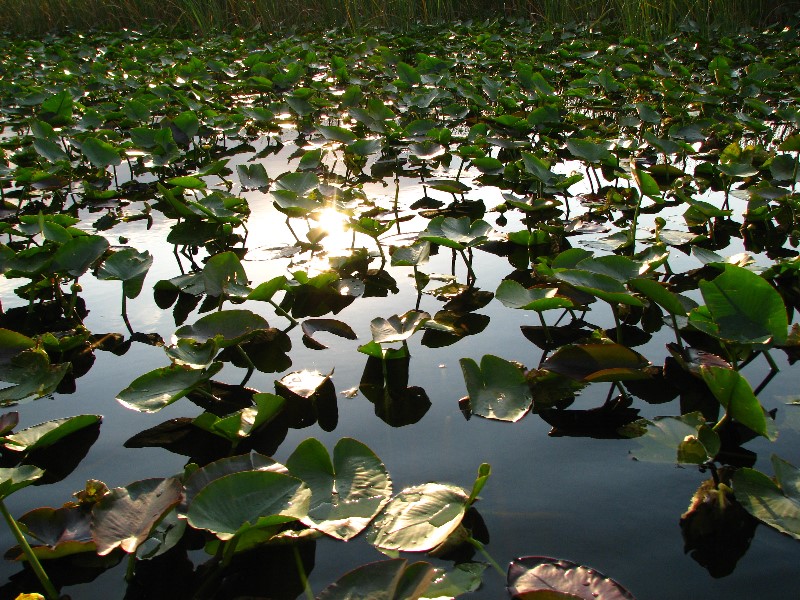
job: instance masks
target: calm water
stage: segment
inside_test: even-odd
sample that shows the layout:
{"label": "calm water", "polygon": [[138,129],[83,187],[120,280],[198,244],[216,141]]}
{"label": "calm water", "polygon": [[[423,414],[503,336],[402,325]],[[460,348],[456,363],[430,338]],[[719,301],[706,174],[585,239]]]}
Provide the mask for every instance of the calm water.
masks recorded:
{"label": "calm water", "polygon": [[[339,394],[339,422],[334,432],[326,433],[317,426],[290,431],[274,458],[283,462],[303,439],[316,436],[330,451],[340,438],[350,436],[367,444],[386,463],[396,490],[427,481],[450,482],[469,489],[481,462],[491,463],[493,471],[478,507],[490,534],[489,552],[501,566],[523,555],[548,555],[591,566],[621,582],[639,599],[791,598],[800,564],[800,544],[764,526],[759,526],[749,549],[729,576],[717,579],[685,553],[678,519],[705,476],[696,469],[632,461],[635,441],[548,436],[550,426],[534,414],[515,424],[464,418],[457,401],[466,394],[458,359],[494,354],[535,368],[542,352],[522,336],[519,326],[539,324],[536,313],[508,309],[495,299],[478,313],[491,317],[486,330],[442,349],[421,346],[421,332],[411,338],[410,385],[424,387],[432,406],[418,423],[394,429],[376,417],[373,405],[359,393],[351,399]],[[126,449],[121,444],[134,434],[177,416],[195,417],[201,410],[184,398],[153,416],[126,410],[113,398],[140,374],[169,363],[162,349],[135,343],[124,357],[98,351],[93,368],[77,381],[77,392],[18,405],[21,427],[75,414],[94,413],[104,416],[99,438],[78,468],[67,479],[52,485],[27,488],[7,501],[14,516],[38,506],[60,506],[91,477],[112,487],[180,472],[187,459],[160,449]],[[356,342],[321,333],[319,337],[331,348],[315,352],[302,345],[300,327],[292,329],[291,371],[309,369],[330,373],[338,393],[358,386],[367,358],[355,348],[370,340],[369,321],[414,309],[416,301],[411,268],[389,268],[400,290],[386,298],[359,298],[334,317],[347,323],[359,334]],[[133,329],[170,339],[176,327],[171,310],[158,310],[149,290],[156,281],[181,274],[181,267],[166,239],[171,224],[154,211],[155,223],[148,231],[143,221],[118,226],[105,234],[113,244],[120,235],[138,250],[147,249],[156,257],[140,297],[128,303],[128,313]],[[245,192],[251,207],[247,258],[242,262],[254,286],[276,275],[307,268],[275,256],[274,248],[294,242],[267,193]],[[782,369],[759,397],[767,409],[777,408],[778,442],[752,441],[746,447],[759,454],[758,468],[770,474],[769,456],[773,453],[800,465],[800,408],[784,405],[797,391],[797,377],[780,352],[773,353]],[[316,594],[355,565],[384,558],[360,537],[349,543],[319,541],[310,582]],[[88,275],[81,279],[89,314],[85,324],[94,333],[126,331],[119,313],[120,282],[96,282]],[[123,565],[103,574],[97,581],[63,590],[76,599],[104,599],[124,596]],[[477,250],[474,264],[478,288],[492,292],[514,269],[506,259]],[[637,350],[659,366],[667,354],[664,345],[674,338],[666,327]],[[609,389],[604,383],[588,387],[570,408],[591,408],[602,404]],[[482,589],[470,598],[505,598],[502,579],[488,568]],[[677,404],[651,405],[637,399],[634,404],[645,418],[678,413]],[[366,186],[367,195],[387,207],[394,196],[394,182]],[[451,252],[443,248],[422,271],[451,275]],[[424,194],[418,181],[403,180],[399,202],[406,207]],[[601,327],[614,327],[607,305],[598,301],[586,319]],[[288,323],[263,302],[241,305],[265,316],[271,325],[282,328]],[[288,149],[264,163],[271,178],[295,167],[287,162]],[[263,391],[273,391],[273,382],[283,375],[256,372],[247,385]],[[483,199],[489,209],[501,202],[498,190],[476,187],[466,198]],[[767,364],[760,358],[743,371],[754,388],[767,373]],[[670,261],[676,271],[699,267],[700,263],[673,250]],[[245,372],[227,364],[217,379],[237,384]],[[2,282],[3,307],[15,306],[14,280]],[[425,228],[426,220],[418,218],[401,224],[402,234],[413,234]],[[419,308],[434,314],[443,303],[425,293]],[[0,582],[18,570],[16,565],[3,561]],[[0,530],[0,546],[12,546],[10,534]],[[374,249],[374,241],[359,236],[356,245]],[[455,273],[462,283],[467,275],[459,258]],[[449,203],[451,195],[429,190],[429,195]],[[669,226],[680,230],[682,219],[672,215]],[[571,240],[578,246],[594,238],[583,236]],[[103,213],[83,215],[87,225]],[[734,244],[725,251],[726,256],[743,250]],[[395,230],[381,238],[391,244]],[[571,214],[585,210],[575,203]]]}

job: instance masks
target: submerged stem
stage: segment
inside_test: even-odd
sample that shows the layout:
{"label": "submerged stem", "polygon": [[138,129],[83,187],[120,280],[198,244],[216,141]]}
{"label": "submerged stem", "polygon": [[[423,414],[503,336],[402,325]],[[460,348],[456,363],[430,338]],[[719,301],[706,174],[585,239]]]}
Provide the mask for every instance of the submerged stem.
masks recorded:
{"label": "submerged stem", "polygon": [[477,540],[470,536],[471,537],[467,537],[467,541],[480,552],[489,563],[497,572],[500,576],[504,578],[506,577],[506,573],[486,550],[483,544]]}
{"label": "submerged stem", "polygon": [[50,600],[58,600],[59,596],[58,592],[46,573],[38,559],[29,544],[15,519],[9,512],[3,500],[0,498],[0,512],[6,521],[9,528],[19,544],[31,567],[45,591],[46,597]]}
{"label": "submerged stem", "polygon": [[297,569],[297,573],[303,586],[305,595],[308,600],[314,600],[314,596],[308,581],[299,551],[296,545],[292,545],[292,549]]}

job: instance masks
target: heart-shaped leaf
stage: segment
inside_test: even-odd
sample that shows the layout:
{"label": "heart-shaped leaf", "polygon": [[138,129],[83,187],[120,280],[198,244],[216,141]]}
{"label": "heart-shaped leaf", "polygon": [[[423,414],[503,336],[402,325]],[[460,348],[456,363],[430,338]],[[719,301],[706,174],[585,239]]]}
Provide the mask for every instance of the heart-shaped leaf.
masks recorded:
{"label": "heart-shaped leaf", "polygon": [[117,395],[116,399],[124,406],[140,412],[156,412],[188,394],[191,390],[207,381],[223,367],[222,363],[212,363],[206,370],[197,370],[176,365],[156,369],[139,377]]}
{"label": "heart-shaped leaf", "polygon": [[595,570],[569,561],[547,557],[535,556],[527,556],[512,561],[509,566],[507,578],[508,590],[514,600],[559,600],[634,600],[634,596],[618,583]]}
{"label": "heart-shaped leaf", "polygon": [[153,527],[173,508],[178,504],[181,498],[182,486],[177,478],[139,480],[125,487],[115,488],[105,495],[92,510],[92,536],[97,547],[97,553],[102,556],[119,547],[126,552],[133,553],[142,542],[148,538]]}
{"label": "heart-shaped leaf", "polygon": [[307,517],[311,492],[300,479],[281,473],[266,471],[243,471],[216,478],[197,493],[188,507],[187,516],[189,524],[196,529],[205,529],[213,533],[221,540],[227,540],[252,528],[265,527],[301,519]]}
{"label": "heart-shaped leaf", "polygon": [[372,320],[370,324],[370,328],[372,333],[373,341],[377,343],[390,343],[404,341],[411,337],[426,321],[430,319],[430,314],[426,312],[411,310],[400,316],[394,315],[387,319],[378,317]]}
{"label": "heart-shaped leaf", "polygon": [[473,359],[463,358],[460,362],[468,393],[471,413],[490,419],[516,422],[526,415],[532,404],[532,394],[526,382],[524,373],[517,365],[493,355],[485,355],[481,360],[480,368]]}
{"label": "heart-shaped leaf", "polygon": [[372,524],[367,534],[367,540],[380,549],[389,550],[425,552],[431,550],[443,543],[460,525],[465,512],[469,495],[462,489],[455,486],[438,483],[429,483],[405,489],[389,502]]}
{"label": "heart-shaped leaf", "polygon": [[308,516],[302,520],[305,524],[338,539],[347,541],[361,532],[388,501],[391,495],[391,480],[384,464],[366,445],[349,438],[343,438],[336,444],[332,463],[325,448],[318,440],[311,438],[301,443],[285,463],[291,474],[301,479],[311,488],[312,495]]}
{"label": "heart-shaped leaf", "polygon": [[749,468],[741,468],[734,473],[732,481],[736,500],[752,515],[769,526],[800,540],[800,470],[773,454],[772,462],[775,473],[775,481],[757,470]]}

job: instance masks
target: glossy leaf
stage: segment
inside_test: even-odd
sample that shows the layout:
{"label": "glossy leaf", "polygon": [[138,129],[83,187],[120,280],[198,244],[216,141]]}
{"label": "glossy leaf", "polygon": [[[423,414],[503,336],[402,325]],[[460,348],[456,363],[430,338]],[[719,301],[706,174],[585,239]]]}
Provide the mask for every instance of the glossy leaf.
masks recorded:
{"label": "glossy leaf", "polygon": [[380,549],[419,552],[429,551],[443,543],[460,525],[467,505],[468,495],[459,487],[437,483],[429,483],[407,488],[394,497],[373,522],[367,534],[367,540]]}
{"label": "glossy leaf", "polygon": [[230,309],[212,313],[201,318],[193,324],[180,327],[175,332],[175,337],[179,339],[190,339],[196,342],[203,343],[213,340],[218,344],[220,348],[225,348],[239,343],[251,337],[255,332],[269,328],[267,321],[259,315],[248,310],[238,309]]}
{"label": "glossy leaf", "polygon": [[378,317],[372,320],[370,324],[370,328],[372,333],[373,341],[377,343],[390,343],[404,341],[413,335],[431,316],[425,312],[411,310],[402,315],[393,315],[387,319]]}
{"label": "glossy leaf", "polygon": [[787,339],[788,321],[785,305],[779,293],[763,278],[745,268],[727,264],[723,273],[711,281],[700,281],[700,287],[706,306],[717,329],[718,336],[724,339],[747,344],[781,344]]}
{"label": "glossy leaf", "polygon": [[141,412],[155,412],[178,400],[209,379],[222,368],[222,363],[213,363],[210,367],[202,371],[174,365],[153,370],[137,378],[126,388],[119,393],[116,398],[123,406]]}
{"label": "glossy leaf", "polygon": [[484,355],[479,366],[470,358],[461,358],[460,363],[468,393],[471,412],[482,417],[504,421],[518,421],[527,413],[532,404],[532,396],[526,382],[524,374],[518,366],[501,358],[491,355]]}
{"label": "glossy leaf", "polygon": [[800,540],[800,469],[773,454],[772,463],[775,474],[774,480],[759,471],[749,468],[741,468],[734,473],[732,480],[736,500],[753,516],[769,526]]}
{"label": "glossy leaf", "polygon": [[48,421],[19,431],[15,433],[7,435],[0,439],[7,450],[18,452],[30,452],[51,446],[67,436],[98,423],[103,419],[98,415],[80,415]]}
{"label": "glossy leaf", "polygon": [[625,346],[614,343],[594,343],[588,344],[562,346],[541,365],[544,369],[567,376],[580,381],[590,382],[609,381],[623,381],[629,379],[642,379],[649,376],[642,370],[650,364],[645,357]]}
{"label": "glossy leaf", "polygon": [[285,474],[267,471],[243,471],[226,475],[213,480],[195,495],[186,513],[190,525],[195,528],[208,530],[222,540],[227,540],[251,528],[270,526],[306,518],[312,492],[300,480]]}
{"label": "glossy leaf", "polygon": [[759,434],[771,440],[777,439],[777,432],[774,427],[769,425],[765,412],[746,379],[737,370],[714,366],[703,366],[700,370],[704,381],[730,417]]}
{"label": "glossy leaf", "polygon": [[141,543],[147,539],[154,526],[180,501],[182,487],[176,478],[150,479],[135,482],[125,487],[112,489],[93,509],[92,534],[99,555],[105,555],[118,547],[129,553],[133,553]]}
{"label": "glossy leaf", "polygon": [[352,600],[359,598],[374,600],[415,600],[426,597],[422,595],[428,587],[435,574],[433,566],[427,563],[419,562],[409,565],[405,559],[393,559],[364,565],[346,574],[337,581],[329,586],[318,596],[318,600]]}
{"label": "glossy leaf", "polygon": [[537,556],[529,556],[516,559],[510,563],[507,578],[508,590],[514,600],[533,600],[539,598],[546,600],[566,599],[575,600],[634,600],[634,596],[618,583],[595,570],[566,560]]}
{"label": "glossy leaf", "polygon": [[312,494],[308,515],[302,520],[305,524],[331,536],[346,541],[360,533],[388,501],[391,495],[391,481],[386,468],[380,460],[367,446],[351,438],[343,438],[336,443],[332,462],[324,446],[318,441],[312,438],[301,443],[286,462],[289,472],[305,482]]}

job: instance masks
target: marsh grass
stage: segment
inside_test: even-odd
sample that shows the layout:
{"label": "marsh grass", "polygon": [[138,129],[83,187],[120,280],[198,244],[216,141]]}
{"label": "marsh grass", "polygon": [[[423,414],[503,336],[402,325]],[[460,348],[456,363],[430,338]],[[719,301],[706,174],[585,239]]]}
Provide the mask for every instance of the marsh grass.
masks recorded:
{"label": "marsh grass", "polygon": [[160,25],[177,32],[211,32],[235,28],[271,30],[280,27],[319,27],[345,26],[352,29],[376,27],[404,28],[418,22],[431,23],[456,19],[501,17],[521,17],[547,23],[613,23],[624,33],[648,35],[675,31],[683,25],[693,23],[705,31],[718,28],[731,30],[747,25],[756,27],[791,21],[800,9],[800,0],[446,0],[300,0],[293,2],[277,0],[0,0],[0,30],[21,34],[37,34],[68,28],[81,30],[98,29],[111,30]]}

